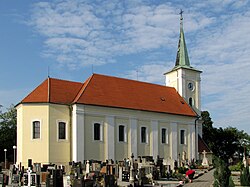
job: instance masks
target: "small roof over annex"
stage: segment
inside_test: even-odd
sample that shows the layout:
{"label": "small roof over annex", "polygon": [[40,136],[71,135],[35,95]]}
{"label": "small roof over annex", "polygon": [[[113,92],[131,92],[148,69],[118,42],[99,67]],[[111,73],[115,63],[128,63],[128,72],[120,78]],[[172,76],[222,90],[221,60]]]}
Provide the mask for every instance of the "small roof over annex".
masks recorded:
{"label": "small roof over annex", "polygon": [[112,107],[136,110],[165,113],[195,117],[198,115],[194,111],[177,92],[175,88],[154,84],[132,80],[121,78],[97,74],[92,74],[84,83],[48,78],[42,83],[26,97],[20,103],[50,103],[71,105],[75,104],[96,105],[94,106]]}

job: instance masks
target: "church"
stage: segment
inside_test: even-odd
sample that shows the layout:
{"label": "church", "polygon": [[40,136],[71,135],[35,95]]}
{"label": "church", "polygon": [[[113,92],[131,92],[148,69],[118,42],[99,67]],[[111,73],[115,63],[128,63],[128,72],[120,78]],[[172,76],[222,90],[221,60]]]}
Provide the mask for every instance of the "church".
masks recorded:
{"label": "church", "polygon": [[17,112],[17,163],[21,162],[23,166],[27,167],[28,163],[28,159],[32,159],[34,163],[52,163],[66,165],[71,161],[81,161],[91,159],[103,161],[110,159],[119,161],[130,157],[133,152],[136,159],[139,156],[152,156],[155,160],[158,156],[161,158],[168,158],[176,160],[185,155],[187,160],[198,159],[198,140],[202,135],[202,129],[200,117],[201,105],[200,76],[201,72],[190,65],[183,29],[183,19],[181,15],[180,24],[180,34],[177,55],[175,64],[173,68],[165,74],[166,85],[159,85],[111,76],[97,74],[93,74],[85,82],[74,82],[67,80],[61,80],[49,77],[45,80],[29,94],[16,106]]}

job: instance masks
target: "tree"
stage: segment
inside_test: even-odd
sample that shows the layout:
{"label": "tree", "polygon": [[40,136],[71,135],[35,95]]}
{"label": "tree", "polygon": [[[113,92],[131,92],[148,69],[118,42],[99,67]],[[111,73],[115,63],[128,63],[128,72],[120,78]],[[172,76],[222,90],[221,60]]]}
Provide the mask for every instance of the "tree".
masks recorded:
{"label": "tree", "polygon": [[249,151],[250,147],[250,136],[246,133],[244,131],[240,131],[236,128],[232,127],[222,128],[214,128],[213,125],[209,112],[205,111],[201,113],[201,114],[203,122],[203,138],[206,143],[215,156],[216,156],[227,162],[228,159],[233,157],[234,155],[238,155],[241,160],[242,158],[244,153],[244,149]]}
{"label": "tree", "polygon": [[[7,149],[7,159],[9,160],[13,160],[13,145],[16,145],[16,135],[17,119],[16,121],[17,114],[16,110],[12,104],[9,109],[5,112],[0,111],[0,151],[3,153],[4,149]],[[3,161],[5,160],[4,155],[5,154],[0,154],[0,160]]]}
{"label": "tree", "polygon": [[224,128],[226,129],[220,128],[214,128],[209,112],[205,111],[201,113],[203,124],[203,138],[215,156],[214,163],[216,170],[214,174],[215,179],[214,186],[220,186],[222,187],[233,186],[232,181],[230,184],[230,177],[231,173],[229,169],[229,165],[228,162],[229,158],[233,158],[233,156],[238,155],[241,160],[243,156],[245,148],[249,148],[250,143],[250,136],[246,133],[244,131],[240,131],[236,128],[230,127]]}
{"label": "tree", "polygon": [[213,122],[208,111],[205,111],[201,112],[201,116],[203,121],[202,127],[203,129],[202,133],[203,132],[202,136],[204,141],[205,141],[210,149],[211,150],[212,150],[213,142],[214,138],[216,138],[216,130],[217,129],[213,128]]}

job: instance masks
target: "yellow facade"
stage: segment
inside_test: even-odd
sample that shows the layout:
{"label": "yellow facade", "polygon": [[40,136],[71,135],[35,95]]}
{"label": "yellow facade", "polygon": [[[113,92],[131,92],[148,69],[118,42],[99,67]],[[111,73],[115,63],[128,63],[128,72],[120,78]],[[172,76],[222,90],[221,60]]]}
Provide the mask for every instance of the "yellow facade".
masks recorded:
{"label": "yellow facade", "polygon": [[[182,156],[184,150],[187,154],[187,158],[191,153],[191,147],[192,142],[190,139],[191,135],[190,126],[194,125],[194,118],[185,116],[133,110],[93,106],[83,105],[78,106],[82,109],[83,113],[78,115],[83,115],[83,124],[77,124],[84,126],[84,132],[78,132],[84,136],[84,141],[80,147],[85,150],[82,156],[85,160],[90,159],[104,161],[110,157],[109,152],[113,153],[113,158],[118,161],[131,156],[132,152],[138,156],[155,156],[155,150],[161,158],[173,158],[173,150]],[[66,165],[72,160],[72,142],[74,134],[72,134],[72,108],[67,105],[47,104],[20,104],[17,108],[18,122],[17,163],[21,162],[26,168],[28,163],[28,159],[32,159],[34,162],[46,164],[51,163]],[[32,122],[36,120],[41,121],[41,135],[40,139],[32,139]],[[96,141],[93,137],[93,123],[100,123],[102,127],[101,141]],[[58,122],[66,122],[66,140],[58,140]],[[135,149],[131,148],[134,143],[131,139],[131,118],[136,124],[136,142]],[[124,142],[119,142],[118,138],[119,132],[119,125],[125,126],[125,138]],[[147,142],[142,144],[140,135],[141,127],[146,127],[147,131]],[[167,129],[167,142],[162,145],[161,138],[161,128]],[[186,136],[186,141],[184,145],[180,144],[180,129],[185,130]],[[172,130],[171,123],[176,124],[176,140]],[[157,136],[153,135],[153,125],[156,125]],[[108,142],[107,136],[113,137],[112,142]],[[110,132],[108,127],[114,125],[114,130]],[[174,143],[176,143],[176,151],[171,148]],[[110,124],[109,117],[114,124]]]}
{"label": "yellow facade", "polygon": [[[65,165],[69,162],[70,158],[70,121],[69,108],[63,105],[45,104],[39,104],[20,104],[17,108],[17,120],[18,118],[17,127],[17,135],[18,133],[17,142],[17,163],[21,162],[23,166],[27,167],[28,163],[28,159],[32,159],[33,163],[42,163],[46,164],[50,163],[61,164]],[[67,130],[67,139],[64,141],[59,141],[58,138],[57,122],[62,121],[66,122]],[[32,125],[33,121],[40,121],[40,139],[33,139],[32,134]]]}
{"label": "yellow facade", "polygon": [[[116,159],[119,160],[124,160],[122,159],[127,158],[132,155],[128,155],[128,131],[130,124],[129,125],[129,120],[130,119],[126,118],[117,117],[115,120],[115,140],[114,138],[115,144],[115,151]],[[119,125],[123,125],[127,128],[125,128],[126,133],[125,142],[119,142],[118,139],[119,130],[118,128]]]}
{"label": "yellow facade", "polygon": [[[106,132],[104,127],[105,117],[103,116],[99,116],[87,115],[85,116],[84,127],[85,125],[84,132],[85,130],[84,137],[85,146],[84,144],[85,153],[84,158],[89,159],[99,160],[104,161],[105,159],[105,153],[104,146],[105,148],[104,136],[104,132]],[[102,140],[100,141],[94,140],[93,137],[93,124],[95,123],[99,123],[101,124],[103,129],[102,134]]]}

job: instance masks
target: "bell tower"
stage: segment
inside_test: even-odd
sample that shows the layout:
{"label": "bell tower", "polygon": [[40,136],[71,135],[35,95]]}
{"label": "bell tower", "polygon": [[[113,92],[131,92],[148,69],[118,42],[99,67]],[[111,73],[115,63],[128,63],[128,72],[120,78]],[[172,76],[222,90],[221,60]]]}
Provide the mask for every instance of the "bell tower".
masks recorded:
{"label": "bell tower", "polygon": [[181,9],[180,16],[180,33],[178,46],[178,50],[177,52],[175,65],[173,69],[163,75],[167,76],[166,77],[166,86],[174,87],[178,92],[186,101],[197,113],[199,116],[201,113],[201,97],[200,84],[201,80],[200,75],[202,71],[196,69],[191,66],[189,60],[187,48],[184,35],[183,24],[183,19],[182,15],[183,11]]}

